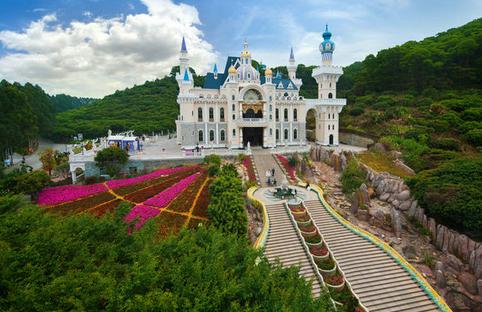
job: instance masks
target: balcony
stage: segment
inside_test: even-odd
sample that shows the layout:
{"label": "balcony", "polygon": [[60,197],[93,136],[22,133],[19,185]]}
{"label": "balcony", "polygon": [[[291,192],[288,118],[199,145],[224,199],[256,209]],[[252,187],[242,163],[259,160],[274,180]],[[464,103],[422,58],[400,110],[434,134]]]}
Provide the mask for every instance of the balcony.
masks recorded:
{"label": "balcony", "polygon": [[265,118],[243,118],[235,120],[237,126],[240,127],[267,127],[268,125],[268,120]]}

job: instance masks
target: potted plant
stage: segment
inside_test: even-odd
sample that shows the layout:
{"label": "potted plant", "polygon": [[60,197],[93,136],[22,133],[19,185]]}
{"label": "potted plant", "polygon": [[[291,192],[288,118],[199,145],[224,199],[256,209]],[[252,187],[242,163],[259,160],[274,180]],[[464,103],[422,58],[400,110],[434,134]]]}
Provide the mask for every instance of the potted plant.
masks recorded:
{"label": "potted plant", "polygon": [[311,220],[308,214],[306,213],[302,214],[293,214],[293,216],[295,220],[299,224],[306,224],[311,223]]}
{"label": "potted plant", "polygon": [[343,289],[345,285],[345,280],[343,276],[338,269],[334,274],[325,278],[325,281],[329,289],[330,289],[338,291],[344,290]]}
{"label": "potted plant", "polygon": [[312,233],[302,233],[302,235],[304,239],[308,246],[315,245],[322,243],[321,237],[319,233],[316,231]]}
{"label": "potted plant", "polygon": [[331,290],[330,293],[331,298],[338,304],[343,307],[343,311],[350,311],[361,312],[364,310],[359,307],[359,302],[358,300],[347,287],[342,290],[340,291],[335,291]]}
{"label": "potted plant", "polygon": [[326,246],[321,242],[319,243],[310,245],[308,244],[310,252],[315,259],[325,259],[329,257],[329,252]]}
{"label": "potted plant", "polygon": [[324,277],[332,276],[336,271],[337,267],[333,260],[329,257],[325,258],[326,259],[315,258],[315,262],[320,272],[323,276]]}
{"label": "potted plant", "polygon": [[289,208],[293,214],[302,214],[306,213],[306,211],[304,207],[300,204],[296,204],[298,205],[289,205],[288,204]]}

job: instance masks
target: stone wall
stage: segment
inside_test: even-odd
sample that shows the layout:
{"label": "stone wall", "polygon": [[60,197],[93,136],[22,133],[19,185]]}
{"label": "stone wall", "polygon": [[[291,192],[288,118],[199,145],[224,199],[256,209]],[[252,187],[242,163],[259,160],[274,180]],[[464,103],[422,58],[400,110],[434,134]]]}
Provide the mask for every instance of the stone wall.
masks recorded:
{"label": "stone wall", "polygon": [[425,213],[424,209],[419,206],[417,201],[411,195],[409,188],[401,178],[383,172],[379,173],[362,164],[367,173],[367,179],[374,189],[377,196],[380,200],[391,203],[395,208],[419,221],[421,225],[429,231],[434,245],[443,252],[450,253],[467,263],[477,278],[482,278],[482,244],[474,241],[467,236],[450,229],[443,225],[439,224],[432,218],[428,217]]}
{"label": "stone wall", "polygon": [[339,134],[339,141],[344,144],[362,147],[366,147],[374,143],[373,139],[356,134],[347,132],[340,131]]}

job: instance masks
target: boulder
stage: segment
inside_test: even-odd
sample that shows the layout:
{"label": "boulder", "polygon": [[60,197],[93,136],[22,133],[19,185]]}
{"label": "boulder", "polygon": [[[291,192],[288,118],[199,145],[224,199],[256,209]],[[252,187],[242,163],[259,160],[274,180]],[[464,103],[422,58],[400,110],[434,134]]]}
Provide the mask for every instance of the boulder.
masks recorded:
{"label": "boulder", "polygon": [[478,291],[477,286],[477,280],[474,275],[469,273],[470,272],[463,272],[458,275],[458,279],[462,284],[466,290],[470,293],[474,295],[477,295]]}
{"label": "boulder", "polygon": [[340,156],[340,164],[342,172],[346,167],[347,163],[347,156],[346,158],[345,153],[342,153]]}
{"label": "boulder", "polygon": [[392,207],[391,214],[392,227],[394,234],[398,237],[400,237],[402,228],[401,222],[400,215],[399,211],[393,208]]}
{"label": "boulder", "polygon": [[435,242],[436,238],[437,231],[436,226],[437,228],[436,222],[433,218],[429,218],[428,223],[428,228],[431,235],[432,241],[433,242]]}
{"label": "boulder", "polygon": [[411,206],[412,202],[409,200],[402,202],[399,206],[398,208],[403,211],[407,211]]}
{"label": "boulder", "polygon": [[445,226],[439,224],[438,226],[437,224],[437,233],[436,238],[435,245],[438,249],[442,249],[444,237],[445,231]]}
{"label": "boulder", "polygon": [[370,215],[368,211],[369,210],[358,210],[357,218],[361,221],[369,221],[370,217]]}
{"label": "boulder", "polygon": [[379,196],[379,199],[382,201],[387,201],[390,196],[390,194],[388,193],[383,193],[383,194]]}
{"label": "boulder", "polygon": [[410,216],[414,216],[416,212],[418,206],[418,202],[416,200],[414,201],[413,201],[408,211],[408,215]]}
{"label": "boulder", "polygon": [[436,270],[435,273],[436,284],[439,289],[444,289],[446,286],[446,281],[445,276],[441,270]]}
{"label": "boulder", "polygon": [[477,244],[475,249],[471,252],[469,260],[469,265],[474,272],[476,277],[478,278],[482,278],[482,244]]}
{"label": "boulder", "polygon": [[417,251],[414,245],[408,245],[404,247],[403,246],[402,251],[403,253],[406,258],[411,259],[415,259],[417,256]]}
{"label": "boulder", "polygon": [[358,212],[360,204],[359,200],[358,191],[354,193],[353,194],[353,199],[351,205],[351,212],[356,215]]}
{"label": "boulder", "polygon": [[410,199],[410,192],[409,190],[405,190],[403,191],[397,195],[397,199],[400,201],[405,201],[409,199]]}
{"label": "boulder", "polygon": [[436,271],[439,270],[443,272],[445,271],[445,269],[444,265],[442,261],[436,261],[435,265],[435,269]]}
{"label": "boulder", "polygon": [[461,260],[460,260],[455,256],[451,254],[449,254],[447,258],[447,265],[453,269],[458,272],[460,272],[463,267],[463,264]]}
{"label": "boulder", "polygon": [[359,187],[359,191],[358,189],[361,199],[365,205],[369,205],[370,202],[370,198],[367,185],[364,183]]}
{"label": "boulder", "polygon": [[375,143],[371,148],[371,150],[384,153],[387,151],[384,145],[380,143]]}
{"label": "boulder", "polygon": [[392,201],[392,205],[396,208],[399,208],[400,204],[400,202],[399,201],[395,199],[395,200]]}
{"label": "boulder", "polygon": [[477,284],[478,294],[481,295],[482,295],[482,279],[478,279],[480,280],[477,280]]}

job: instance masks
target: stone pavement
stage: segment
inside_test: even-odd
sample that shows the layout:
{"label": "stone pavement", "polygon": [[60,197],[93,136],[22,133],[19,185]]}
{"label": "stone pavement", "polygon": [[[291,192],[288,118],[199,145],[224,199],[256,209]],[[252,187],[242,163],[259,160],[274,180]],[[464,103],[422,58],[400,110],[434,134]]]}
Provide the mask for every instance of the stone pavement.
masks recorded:
{"label": "stone pavement", "polygon": [[275,162],[274,156],[270,151],[266,150],[253,150],[252,154],[255,166],[259,176],[262,187],[266,187],[270,185],[267,184],[266,171],[275,168],[275,177],[278,186],[287,181],[286,177],[283,173],[282,170],[276,161]]}

